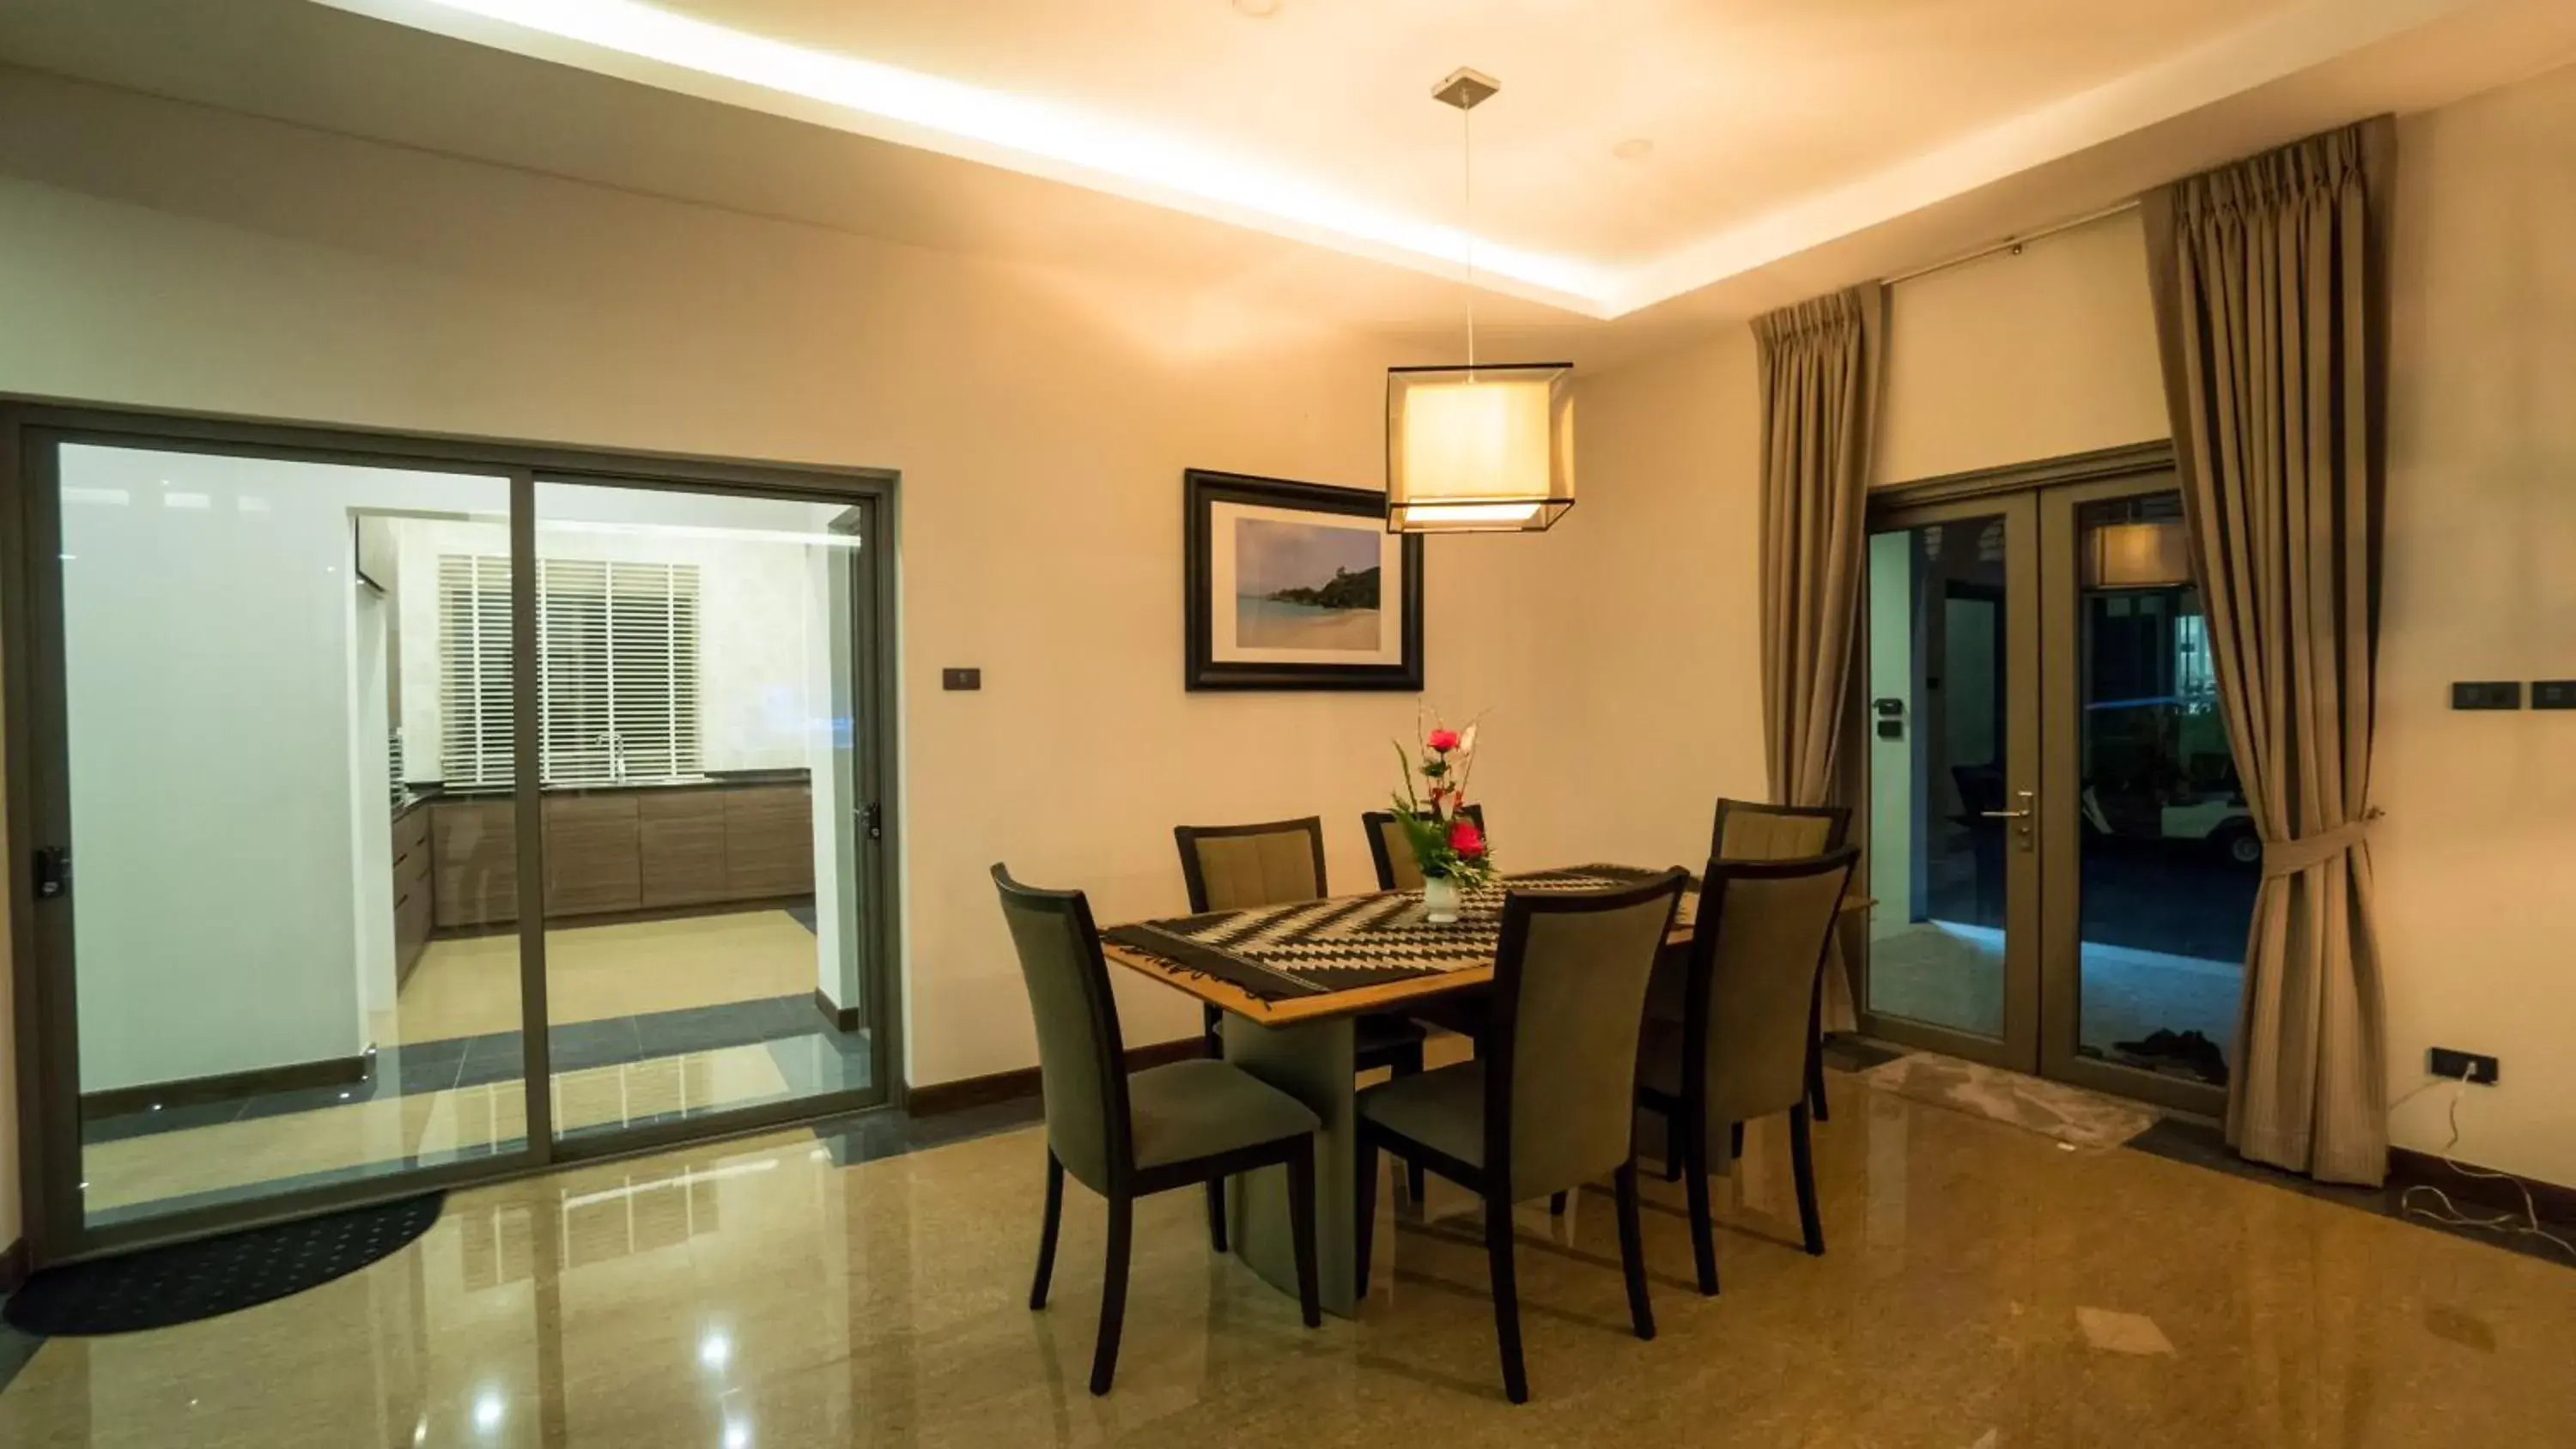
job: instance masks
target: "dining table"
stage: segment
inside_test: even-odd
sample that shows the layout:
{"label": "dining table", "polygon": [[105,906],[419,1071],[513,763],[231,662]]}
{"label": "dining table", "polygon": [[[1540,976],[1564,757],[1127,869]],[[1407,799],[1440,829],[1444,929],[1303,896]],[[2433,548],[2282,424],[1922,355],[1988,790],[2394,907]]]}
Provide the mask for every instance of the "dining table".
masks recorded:
{"label": "dining table", "polygon": [[[1364,1014],[1413,1010],[1445,998],[1477,993],[1492,983],[1504,903],[1511,892],[1584,891],[1629,885],[1662,872],[1630,865],[1592,864],[1511,875],[1462,891],[1456,921],[1430,922],[1419,890],[1379,892],[1117,924],[1100,931],[1105,958],[1221,1009],[1225,1060],[1306,1104],[1322,1121],[1316,1140],[1316,1250],[1323,1308],[1346,1318],[1356,1312],[1356,1019]],[[1296,1282],[1285,1170],[1268,1168],[1232,1180],[1227,1196],[1230,1249],[1259,1277],[1293,1296]],[[1694,927],[1698,880],[1693,876],[1666,939],[1668,959],[1687,945]],[[1846,911],[1867,900],[1847,897]]]}

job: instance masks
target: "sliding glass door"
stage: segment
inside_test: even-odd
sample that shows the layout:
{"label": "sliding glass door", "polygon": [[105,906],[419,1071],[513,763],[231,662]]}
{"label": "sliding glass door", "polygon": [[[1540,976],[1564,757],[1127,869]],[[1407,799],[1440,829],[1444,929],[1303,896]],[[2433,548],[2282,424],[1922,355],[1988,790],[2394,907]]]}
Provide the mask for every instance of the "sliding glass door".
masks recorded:
{"label": "sliding glass door", "polygon": [[1869,533],[1865,727],[1872,917],[1861,1006],[1873,1033],[1978,1060],[2206,1112],[2224,1105],[2244,944],[2261,855],[2231,761],[2174,479],[2163,471],[1882,513]]}
{"label": "sliding glass door", "polygon": [[[38,919],[76,963],[54,1005],[76,1046],[77,1214],[89,1230],[141,1224],[470,1160],[526,1157],[526,1099],[516,1042],[447,1027],[416,971],[446,917],[503,913],[517,885],[509,868],[439,869],[403,718],[422,691],[406,677],[435,667],[436,630],[406,618],[406,600],[428,588],[387,545],[395,530],[479,514],[506,535],[512,488],[506,476],[67,442],[35,486],[39,533],[52,533],[60,649],[39,666],[56,687],[64,759],[46,800],[68,823],[38,885]],[[486,942],[485,1009],[511,1027],[522,1010],[518,940],[503,934]],[[481,829],[504,844],[515,837],[517,803],[506,789],[491,801]]]}
{"label": "sliding glass door", "polygon": [[35,853],[11,897],[35,945],[15,966],[40,1088],[38,1251],[53,1259],[881,1102],[890,1077],[889,744],[891,581],[879,478],[370,438],[119,414],[0,411],[17,456],[10,621],[12,829]]}
{"label": "sliding glass door", "polygon": [[[850,504],[544,480],[535,489],[549,1057],[555,1133],[567,1141],[766,1104],[851,1096],[876,1087],[866,972],[868,907],[858,898],[868,799],[854,774],[852,598],[863,597],[877,539]],[[439,542],[444,568],[472,541]]]}

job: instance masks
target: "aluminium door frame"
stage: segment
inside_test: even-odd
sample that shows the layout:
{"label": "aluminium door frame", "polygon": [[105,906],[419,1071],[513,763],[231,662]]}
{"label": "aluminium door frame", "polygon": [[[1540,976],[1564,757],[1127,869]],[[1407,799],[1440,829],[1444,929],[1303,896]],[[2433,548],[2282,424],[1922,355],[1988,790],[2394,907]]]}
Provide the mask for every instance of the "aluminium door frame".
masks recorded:
{"label": "aluminium door frame", "polygon": [[[899,473],[889,469],[803,465],[338,426],[0,395],[0,698],[5,698],[6,859],[24,1228],[32,1264],[49,1265],[406,1197],[422,1191],[490,1182],[901,1105],[904,1089],[901,995],[899,733],[884,702],[898,699]],[[865,897],[882,904],[868,923],[871,1087],[611,1131],[566,1143],[552,1133],[543,913],[543,818],[535,760],[534,670],[517,670],[516,805],[521,900],[538,903],[520,919],[521,1015],[528,1132],[520,1151],[192,1208],[152,1219],[92,1227],[81,1210],[78,1023],[69,898],[38,900],[31,863],[38,848],[70,839],[57,472],[61,447],[74,444],[505,477],[512,487],[512,554],[534,557],[534,486],[540,480],[862,504],[874,508],[888,556],[870,560],[866,584],[865,690],[875,704],[867,754],[878,784],[882,840],[863,861]],[[533,569],[514,570],[514,649],[534,647]]]}
{"label": "aluminium door frame", "polygon": [[2080,509],[2091,503],[2177,492],[2182,483],[2170,464],[2165,469],[2048,487],[2040,493],[2043,589],[2043,648],[2046,665],[2070,683],[2050,691],[2043,703],[2042,870],[2043,874],[2041,1075],[2162,1106],[2214,1117],[2224,1115],[2228,1089],[2083,1055],[2080,1049],[2083,976],[2081,924],[2084,827],[2082,812],[2081,604]]}
{"label": "aluminium door frame", "polygon": [[[2005,532],[2005,650],[2000,662],[2007,686],[2003,723],[2007,803],[2039,790],[2040,733],[2038,511],[2032,494],[2000,493],[1870,509],[1863,535],[1998,517]],[[2001,1031],[1995,1036],[1875,1012],[1869,1008],[1871,969],[1865,931],[1853,1007],[1864,1034],[2006,1069],[2031,1071],[2039,1061],[2040,856],[2034,838],[2015,841],[2017,831],[2005,826],[2005,952]],[[1868,696],[1869,590],[1865,567],[1851,676],[1862,700]],[[1863,840],[1868,840],[1867,725],[1845,742],[1862,785],[1857,796]],[[1909,733],[1920,728],[1919,712],[1906,722]]]}
{"label": "aluminium door frame", "polygon": [[[2080,999],[2080,714],[2071,688],[2046,693],[2036,740],[2044,773],[2039,795],[2038,969],[2033,981],[2040,1005],[2035,1054],[2020,1069],[2177,1109],[2213,1115],[2223,1113],[2226,1091],[2081,1057],[2076,1048]],[[2040,525],[2034,545],[2041,623],[2035,681],[2043,690],[2061,672],[2071,679],[2076,665],[2073,607],[2080,597],[2073,512],[2085,502],[2168,491],[2179,486],[2176,452],[2169,439],[2158,440],[1924,479],[1871,490],[1864,533],[1885,530],[1927,508],[1993,501],[2019,497],[2035,500]],[[1853,671],[1844,720],[1841,783],[1868,840],[1866,586]],[[1967,1055],[1987,1039],[1897,1023],[1892,1030],[1863,1010],[1862,1029],[1888,1039]],[[1866,1006],[1867,936],[1862,931],[1856,1001]]]}

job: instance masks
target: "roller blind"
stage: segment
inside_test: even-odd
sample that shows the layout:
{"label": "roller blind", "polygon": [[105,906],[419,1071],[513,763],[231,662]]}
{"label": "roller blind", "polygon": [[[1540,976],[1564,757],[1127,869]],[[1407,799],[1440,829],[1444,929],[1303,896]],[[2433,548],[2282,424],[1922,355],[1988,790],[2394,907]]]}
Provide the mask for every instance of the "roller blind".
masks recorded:
{"label": "roller blind", "polygon": [[[541,558],[537,588],[541,780],[549,785],[603,784],[689,777],[700,773],[699,578],[696,565]],[[491,556],[443,555],[439,567],[443,771],[449,786],[510,784],[513,656],[509,636],[510,561]]]}

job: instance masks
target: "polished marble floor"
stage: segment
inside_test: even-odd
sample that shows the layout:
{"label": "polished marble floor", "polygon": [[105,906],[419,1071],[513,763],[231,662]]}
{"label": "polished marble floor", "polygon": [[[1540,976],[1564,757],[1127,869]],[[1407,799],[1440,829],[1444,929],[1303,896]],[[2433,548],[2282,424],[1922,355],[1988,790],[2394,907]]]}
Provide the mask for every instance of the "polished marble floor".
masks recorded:
{"label": "polished marble floor", "polygon": [[1839,1073],[1817,1152],[1829,1254],[1800,1253],[1782,1132],[1756,1123],[1740,1172],[1720,1184],[1722,1298],[1691,1294],[1679,1187],[1650,1180],[1646,1232],[1661,1336],[1647,1344],[1628,1336],[1608,1197],[1586,1192],[1562,1221],[1535,1205],[1521,1217],[1521,1273],[1535,1402],[1513,1409],[1498,1394],[1484,1268],[1468,1199],[1435,1183],[1426,1215],[1385,1201],[1373,1293],[1358,1321],[1301,1329],[1292,1304],[1207,1248],[1199,1199],[1176,1193],[1141,1207],[1125,1354],[1111,1398],[1086,1394],[1103,1209],[1085,1193],[1071,1195],[1052,1308],[1024,1307],[1042,1180],[1042,1136],[1026,1126],[904,1155],[880,1118],[458,1193],[427,1237],[390,1259],[309,1294],[201,1325],[115,1338],[46,1341],[0,1395],[0,1443],[18,1446],[601,1446],[1637,1444],[1923,1446],[2534,1446],[2576,1443],[2576,1270],[2142,1151],[2070,1152],[2034,1132],[1868,1087]]}
{"label": "polished marble floor", "polygon": [[[402,990],[397,1011],[378,1014],[379,1041],[363,1081],[131,1112],[83,1122],[83,1202],[93,1224],[110,1224],[330,1182],[341,1182],[524,1149],[526,1122],[516,937],[498,936],[434,942]],[[555,930],[548,937],[552,1109],[558,1134],[570,1138],[741,1107],[866,1089],[874,1067],[866,1031],[842,1031],[815,1008],[816,937],[790,912],[768,910]]]}

